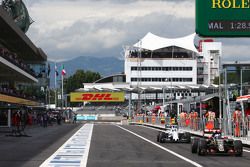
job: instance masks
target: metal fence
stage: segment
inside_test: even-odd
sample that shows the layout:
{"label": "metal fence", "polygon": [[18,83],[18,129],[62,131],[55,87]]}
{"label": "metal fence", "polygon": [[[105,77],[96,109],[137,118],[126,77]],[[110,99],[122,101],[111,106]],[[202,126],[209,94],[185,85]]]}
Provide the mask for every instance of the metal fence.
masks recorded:
{"label": "metal fence", "polygon": [[217,118],[212,120],[208,120],[205,118],[194,118],[190,119],[190,118],[175,119],[168,117],[150,116],[146,116],[140,115],[142,116],[136,116],[132,121],[139,123],[146,123],[154,125],[162,125],[164,126],[168,124],[178,124],[180,129],[181,128],[187,130],[203,132],[204,129],[221,129],[223,134],[226,136],[231,137],[249,137],[250,140],[250,117],[247,117],[243,119],[238,120],[238,122],[236,122],[232,119],[221,119]]}

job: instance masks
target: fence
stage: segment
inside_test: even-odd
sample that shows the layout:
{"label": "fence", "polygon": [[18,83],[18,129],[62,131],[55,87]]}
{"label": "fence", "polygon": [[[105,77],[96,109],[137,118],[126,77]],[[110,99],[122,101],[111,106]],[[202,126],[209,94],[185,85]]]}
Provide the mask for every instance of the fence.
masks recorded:
{"label": "fence", "polygon": [[235,120],[227,119],[221,119],[217,118],[212,120],[208,120],[205,118],[199,118],[191,119],[189,118],[175,119],[168,117],[151,116],[147,116],[141,115],[142,116],[138,116],[134,117],[133,121],[139,123],[146,123],[154,125],[162,125],[164,126],[168,124],[178,124],[181,129],[187,130],[198,131],[202,132],[205,129],[221,129],[223,134],[226,136],[231,137],[250,137],[250,117],[238,120],[238,122],[233,121]]}

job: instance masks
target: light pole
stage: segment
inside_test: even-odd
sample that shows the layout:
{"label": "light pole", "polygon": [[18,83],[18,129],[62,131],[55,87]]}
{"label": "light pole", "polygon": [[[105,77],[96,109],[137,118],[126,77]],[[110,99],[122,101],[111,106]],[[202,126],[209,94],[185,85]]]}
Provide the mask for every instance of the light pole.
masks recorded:
{"label": "light pole", "polygon": [[[165,81],[168,82],[170,81],[170,114],[172,111],[172,78],[166,78]],[[162,89],[164,90],[164,88]],[[165,92],[166,91],[164,91],[164,92]],[[164,97],[165,97],[165,96],[164,95]]]}

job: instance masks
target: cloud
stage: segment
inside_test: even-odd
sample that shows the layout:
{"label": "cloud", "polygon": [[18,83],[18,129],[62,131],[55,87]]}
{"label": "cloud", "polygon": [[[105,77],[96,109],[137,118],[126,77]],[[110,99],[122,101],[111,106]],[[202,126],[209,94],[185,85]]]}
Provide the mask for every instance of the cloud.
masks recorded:
{"label": "cloud", "polygon": [[[112,56],[121,57],[122,45],[133,45],[149,31],[159,36],[170,38],[182,37],[195,32],[195,0],[25,0],[27,7],[34,22],[28,31],[28,35],[35,44],[42,48],[48,55],[48,59],[53,60],[65,60],[80,56],[95,56],[99,57],[106,56]],[[234,48],[240,48],[246,51],[249,40],[236,38],[232,39],[219,38],[215,41],[223,41],[223,59],[227,60],[232,59],[235,55],[244,54],[243,58],[247,58],[247,53]]]}

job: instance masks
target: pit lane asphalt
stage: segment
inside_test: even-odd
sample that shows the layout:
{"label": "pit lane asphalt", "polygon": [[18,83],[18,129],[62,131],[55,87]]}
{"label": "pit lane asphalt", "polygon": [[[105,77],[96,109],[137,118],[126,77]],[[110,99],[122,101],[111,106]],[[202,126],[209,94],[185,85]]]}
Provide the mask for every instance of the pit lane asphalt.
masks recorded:
{"label": "pit lane asphalt", "polygon": [[[158,148],[151,144],[123,130],[115,125],[103,125],[99,124],[94,126],[90,148],[87,164],[87,167],[143,167],[162,167],[164,166],[179,167],[179,166],[186,167],[194,166],[193,165],[163,150]],[[139,127],[135,127],[125,126],[125,128],[134,129],[134,131],[139,131],[144,130],[145,134],[149,134],[153,130],[143,129]]]}
{"label": "pit lane asphalt", "polygon": [[59,125],[55,124],[55,125],[45,128],[38,126],[25,129],[26,133],[31,137],[13,137],[7,136],[3,133],[0,134],[0,167],[37,167],[51,155],[66,141],[83,125],[81,124],[65,124]]}
{"label": "pit lane asphalt", "polygon": [[[160,149],[149,143],[121,129],[115,125],[95,125],[93,131],[91,143],[89,156],[88,158],[87,167],[94,167],[98,166],[107,167],[113,166],[126,167],[141,166],[145,167],[178,166],[194,166],[188,163],[169,153]],[[196,162],[205,167],[219,167],[224,166],[231,167],[244,167],[249,166],[250,162],[250,153],[244,152],[243,157],[210,155],[206,156],[199,156],[196,154],[192,154],[190,148],[190,144],[176,143],[165,143],[160,145],[177,153],[191,160]],[[158,132],[154,130],[148,128],[137,126],[121,126],[148,139],[156,143],[156,136]]]}

